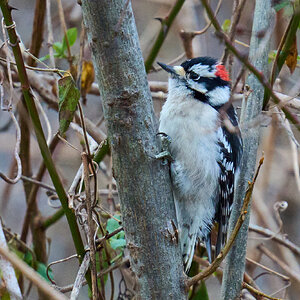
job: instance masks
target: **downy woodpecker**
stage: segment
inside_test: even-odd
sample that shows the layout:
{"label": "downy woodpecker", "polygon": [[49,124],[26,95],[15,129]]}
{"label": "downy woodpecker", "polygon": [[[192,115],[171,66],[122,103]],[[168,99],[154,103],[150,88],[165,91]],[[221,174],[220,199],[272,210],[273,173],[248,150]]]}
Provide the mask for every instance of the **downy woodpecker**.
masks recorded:
{"label": "downy woodpecker", "polygon": [[[212,261],[211,240],[211,232],[214,222],[218,223],[218,236],[216,246],[217,255],[226,242],[228,223],[232,207],[235,181],[238,172],[240,159],[242,154],[242,141],[238,127],[238,121],[235,109],[229,102],[230,94],[230,81],[226,68],[211,57],[200,57],[185,61],[179,66],[171,66],[161,63],[157,63],[170,74],[169,81],[169,93],[160,115],[160,124],[159,131],[168,135],[171,139],[170,152],[173,159],[171,163],[171,176],[178,224],[179,236],[185,269],[186,273],[189,269],[193,258],[195,243],[199,240],[205,243],[210,263]],[[233,130],[228,130],[221,118],[222,112],[231,121]]]}

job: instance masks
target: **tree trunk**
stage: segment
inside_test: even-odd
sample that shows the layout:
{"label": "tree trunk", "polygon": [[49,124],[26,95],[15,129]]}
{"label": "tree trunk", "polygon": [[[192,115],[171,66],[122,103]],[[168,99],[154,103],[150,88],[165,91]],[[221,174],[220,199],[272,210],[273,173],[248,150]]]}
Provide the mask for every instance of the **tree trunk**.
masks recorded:
{"label": "tree trunk", "polygon": [[150,91],[148,85],[137,33],[130,1],[116,0],[83,0],[82,4],[84,21],[87,28],[89,44],[93,52],[93,58],[103,104],[105,120],[108,130],[108,135],[112,151],[114,176],[117,181],[122,213],[122,219],[126,235],[127,245],[131,255],[131,264],[139,284],[139,299],[186,299],[183,283],[183,271],[182,260],[179,245],[169,232],[173,230],[171,220],[176,224],[175,208],[172,195],[168,166],[164,166],[160,161],[153,158],[161,150],[159,140],[156,136],[157,130],[157,123],[155,119]]}
{"label": "tree trunk", "polygon": [[[240,175],[236,189],[234,205],[231,218],[229,231],[232,231],[241,211],[246,190],[248,186],[248,181],[251,181],[254,174],[260,133],[260,126],[253,125],[255,120],[260,114],[262,109],[264,94],[264,88],[252,73],[247,80],[251,92],[248,98],[243,103],[241,115],[241,128],[243,139],[243,157],[241,163],[241,170]],[[274,17],[273,10],[271,6],[271,0],[256,0],[251,40],[250,44],[249,61],[259,70],[265,74],[268,74],[268,56],[270,47],[269,45],[271,30],[270,26],[272,18]],[[226,264],[223,278],[222,289],[222,300],[226,300],[239,299],[241,285],[245,268],[245,261],[249,221],[250,215],[250,206],[246,219],[240,230],[236,240],[226,259]]]}

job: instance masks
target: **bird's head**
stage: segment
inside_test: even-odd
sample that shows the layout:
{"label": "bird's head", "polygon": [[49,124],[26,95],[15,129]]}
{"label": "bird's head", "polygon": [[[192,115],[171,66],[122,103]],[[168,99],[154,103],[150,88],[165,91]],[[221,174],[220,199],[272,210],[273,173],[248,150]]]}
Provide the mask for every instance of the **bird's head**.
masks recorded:
{"label": "bird's head", "polygon": [[179,87],[183,94],[186,92],[193,95],[195,100],[203,102],[208,104],[215,108],[218,108],[224,105],[230,99],[230,81],[229,76],[224,66],[211,57],[200,57],[191,59],[184,62],[179,66],[170,66],[162,63],[158,63],[162,68],[170,74],[170,82],[169,89]]}

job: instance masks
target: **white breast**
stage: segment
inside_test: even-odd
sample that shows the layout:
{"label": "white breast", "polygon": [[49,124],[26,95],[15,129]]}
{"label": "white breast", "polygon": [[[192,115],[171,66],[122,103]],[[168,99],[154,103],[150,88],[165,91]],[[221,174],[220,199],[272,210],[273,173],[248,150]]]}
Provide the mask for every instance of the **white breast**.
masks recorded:
{"label": "white breast", "polygon": [[[197,214],[199,220],[205,223],[210,223],[214,217],[217,188],[220,169],[216,160],[220,154],[217,145],[218,139],[217,135],[218,127],[218,112],[207,104],[194,99],[192,94],[187,90],[185,86],[181,86],[177,81],[171,79],[169,83],[170,92],[168,98],[161,111],[159,131],[165,133],[170,136],[171,140],[170,148],[171,154],[175,161],[172,165],[172,177],[175,188],[185,203],[182,206],[177,213],[190,215]],[[185,216],[179,216],[179,221]],[[197,224],[201,227],[204,224]]]}
{"label": "white breast", "polygon": [[186,178],[181,178],[184,183],[182,187],[184,193],[194,193],[206,182],[218,180],[219,167],[215,159],[220,155],[217,146],[218,138],[217,134],[218,128],[218,112],[207,104],[196,100],[189,93],[184,86],[172,87],[167,100],[162,109],[160,117],[160,124],[159,131],[165,133],[170,136],[171,140],[170,150],[172,155],[175,160],[178,169],[182,169]]}

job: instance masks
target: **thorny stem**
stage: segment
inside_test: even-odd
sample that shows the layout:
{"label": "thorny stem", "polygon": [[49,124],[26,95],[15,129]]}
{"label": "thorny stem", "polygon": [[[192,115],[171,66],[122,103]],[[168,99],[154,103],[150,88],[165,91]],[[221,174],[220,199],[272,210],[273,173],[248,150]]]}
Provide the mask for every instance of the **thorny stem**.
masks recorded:
{"label": "thorny stem", "polygon": [[[213,12],[210,6],[208,5],[207,0],[201,0],[202,3],[206,10],[208,15],[211,20],[214,27],[215,27],[217,36],[224,41],[226,46],[243,64],[248,70],[254,74],[254,75],[262,85],[270,94],[273,100],[276,104],[280,104],[281,100],[277,97],[268,81],[262,73],[250,63],[248,59],[239,51],[237,49],[225,34],[222,30],[220,25],[217,20],[214,16]],[[300,121],[297,116],[290,111],[286,106],[281,108],[285,115],[288,120],[300,131]]]}
{"label": "thorny stem", "polygon": [[[63,208],[66,215],[74,243],[80,262],[81,262],[84,256],[85,252],[83,244],[77,224],[75,215],[68,206],[68,198],[61,181],[57,172],[48,147],[46,141],[41,124],[29,83],[19,43],[19,39],[16,33],[15,24],[12,19],[11,12],[11,8],[8,4],[8,0],[0,0],[0,8],[1,8],[8,33],[10,42],[17,66],[19,77],[21,83],[22,91],[33,125],[40,150],[46,166]],[[90,277],[87,275],[87,280],[91,285]]]}
{"label": "thorny stem", "polygon": [[145,62],[145,68],[147,73],[149,73],[150,69],[151,69],[155,59],[156,58],[161,47],[164,41],[173,22],[180,10],[185,1],[186,0],[177,0],[174,6],[170,12],[168,16],[163,19],[159,19],[161,22],[161,28],[152,48]]}
{"label": "thorny stem", "polygon": [[261,167],[263,163],[264,157],[262,157],[259,162],[259,164],[253,179],[252,182],[248,182],[248,186],[243,203],[240,215],[235,226],[235,227],[226,244],[217,257],[209,266],[200,273],[193,277],[186,280],[186,285],[187,289],[197,282],[206,278],[212,274],[220,265],[228,253],[234,242],[243,223],[245,219],[247,212],[248,206],[250,202],[254,186]]}

